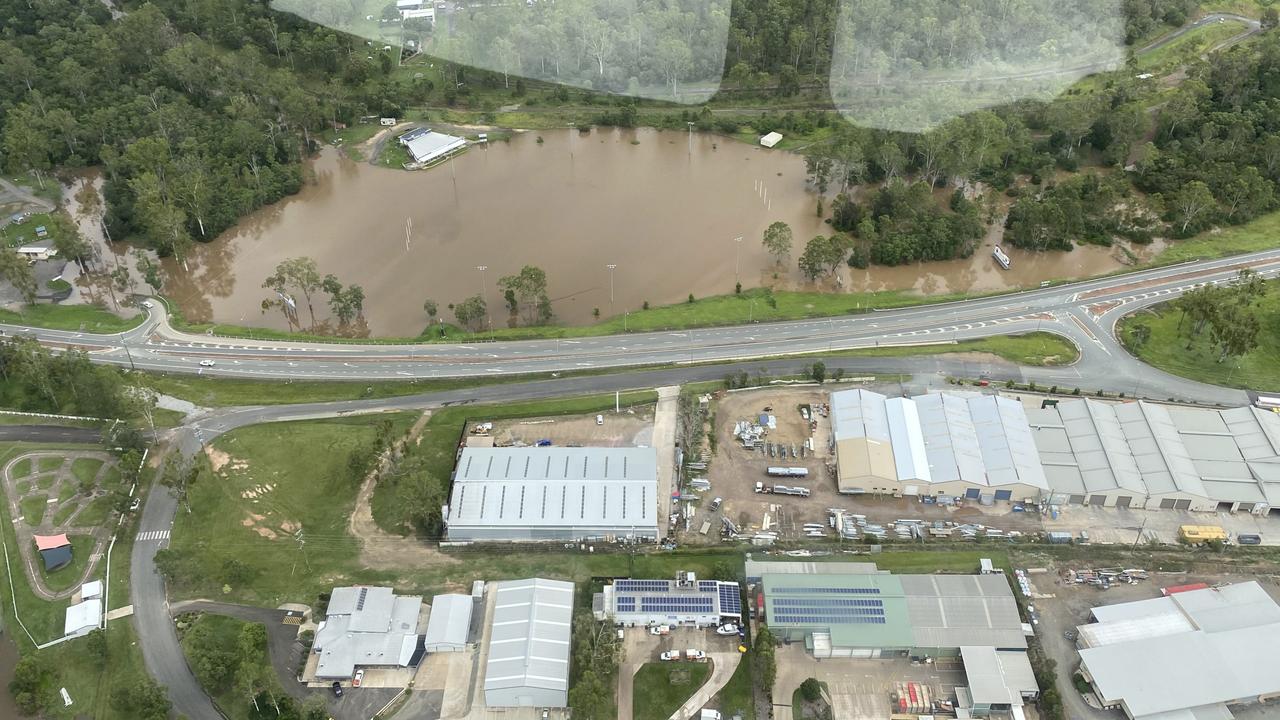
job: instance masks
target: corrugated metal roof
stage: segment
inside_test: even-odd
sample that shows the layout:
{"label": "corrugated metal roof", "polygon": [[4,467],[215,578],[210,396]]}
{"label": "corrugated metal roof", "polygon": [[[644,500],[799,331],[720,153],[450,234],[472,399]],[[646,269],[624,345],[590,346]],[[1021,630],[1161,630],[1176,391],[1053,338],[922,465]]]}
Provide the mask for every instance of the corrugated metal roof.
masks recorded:
{"label": "corrugated metal roof", "polygon": [[431,610],[425,635],[424,644],[429,651],[438,646],[445,645],[461,649],[465,645],[468,639],[474,601],[471,595],[451,594],[433,596],[431,604]]}
{"label": "corrugated metal roof", "polygon": [[903,481],[914,480],[929,482],[931,478],[922,430],[917,409],[913,400],[906,398],[892,398],[885,401],[885,405],[898,479]]}
{"label": "corrugated metal roof", "polygon": [[653,448],[465,448],[459,460],[452,492],[448,519],[449,527],[597,527],[609,530],[632,528],[656,528],[657,489],[656,452]]}
{"label": "corrugated metal roof", "polygon": [[978,437],[966,398],[958,394],[948,393],[933,393],[915,398],[921,421],[933,483],[963,481],[978,485],[987,485],[987,480]]}
{"label": "corrugated metal roof", "polygon": [[533,578],[529,579],[500,582],[496,584],[485,676],[485,690],[531,687],[567,691],[568,685],[571,626],[574,588],[573,583]]}
{"label": "corrugated metal roof", "polygon": [[1176,712],[1280,692],[1280,674],[1275,672],[1274,648],[1280,645],[1280,608],[1256,581],[1182,593],[1173,596],[1093,609],[1102,624],[1117,622],[1129,624],[1168,614],[1174,606],[1195,630],[1145,635],[1081,650],[1081,659],[1107,704],[1123,701],[1132,716],[1139,717]]}
{"label": "corrugated metal roof", "polygon": [[1010,705],[1023,705],[1023,692],[1034,694],[1039,690],[1026,652],[998,652],[991,646],[967,646],[960,649],[971,699],[974,704],[985,705],[1005,704]]}
{"label": "corrugated metal roof", "polygon": [[837,441],[852,438],[866,438],[885,443],[890,441],[889,425],[885,405],[886,396],[863,389],[855,389],[831,393],[830,400],[833,435]]}

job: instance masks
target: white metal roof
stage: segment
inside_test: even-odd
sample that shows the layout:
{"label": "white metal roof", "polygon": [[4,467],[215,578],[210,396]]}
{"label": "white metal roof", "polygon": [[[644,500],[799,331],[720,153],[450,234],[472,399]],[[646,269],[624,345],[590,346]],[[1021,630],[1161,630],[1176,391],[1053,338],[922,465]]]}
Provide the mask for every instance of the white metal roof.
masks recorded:
{"label": "white metal roof", "polygon": [[349,678],[357,666],[407,666],[411,660],[419,640],[417,629],[422,599],[416,596],[395,596],[390,587],[335,587],[331,594],[325,620],[317,630],[314,645],[318,655],[317,678]]}
{"label": "white metal roof", "polygon": [[464,448],[455,473],[448,519],[449,527],[596,527],[612,531],[624,528],[656,528],[657,458],[654,448],[525,448]]}
{"label": "white metal roof", "polygon": [[999,651],[989,646],[966,646],[960,648],[971,699],[974,704],[989,705],[997,704],[1024,705],[1023,693],[1034,694],[1039,690],[1027,654],[1020,651]]}
{"label": "white metal roof", "polygon": [[868,390],[856,389],[831,393],[830,402],[833,433],[836,441],[859,438],[863,438],[880,442],[890,442],[891,438],[885,396]]}
{"label": "white metal roof", "polygon": [[99,580],[84,583],[81,587],[81,596],[82,600],[86,600],[101,597],[103,593],[103,583]]}
{"label": "white metal roof", "polygon": [[102,601],[98,599],[91,599],[68,607],[65,613],[64,624],[64,635],[71,635],[82,634],[98,627],[102,613]]}
{"label": "white metal roof", "polygon": [[1259,584],[1253,581],[1229,586],[1178,593],[1172,596],[1093,610],[1103,624],[1118,618],[1121,623],[1140,622],[1145,610],[1149,615],[1165,614],[1174,605],[1195,629],[1164,634],[1149,634],[1081,650],[1081,658],[1107,704],[1123,702],[1133,718],[1192,709],[1280,692],[1280,673],[1275,672],[1275,649],[1280,643],[1280,608]]}
{"label": "white metal roof", "polygon": [[899,480],[915,480],[929,482],[931,478],[922,430],[916,406],[913,400],[906,398],[891,398],[884,401],[894,460]]}
{"label": "white metal roof", "polygon": [[567,691],[569,671],[570,641],[574,587],[572,583],[534,578],[496,583],[484,685],[487,690],[528,687]]}

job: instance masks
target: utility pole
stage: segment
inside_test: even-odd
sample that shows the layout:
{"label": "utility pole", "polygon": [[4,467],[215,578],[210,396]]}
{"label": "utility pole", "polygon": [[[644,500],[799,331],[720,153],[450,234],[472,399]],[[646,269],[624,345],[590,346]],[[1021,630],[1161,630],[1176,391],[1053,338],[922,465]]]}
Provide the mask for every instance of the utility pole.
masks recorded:
{"label": "utility pole", "polygon": [[618,266],[617,264],[607,264],[606,267],[609,271],[610,277],[610,312],[612,313],[614,301],[614,272]]}
{"label": "utility pole", "polygon": [[1147,518],[1144,518],[1142,523],[1137,533],[1133,546],[1135,550],[1143,535],[1147,521]]}
{"label": "utility pole", "polygon": [[735,283],[740,283],[740,260],[741,244],[743,240],[743,236],[737,236],[734,240],[736,245],[735,266]]}
{"label": "utility pole", "polygon": [[687,121],[686,123],[688,127],[688,153],[691,159],[692,149],[692,130],[695,123]]}
{"label": "utility pole", "polygon": [[484,274],[488,267],[487,265],[477,265],[476,268],[480,273],[481,283],[481,292],[480,296],[485,305],[486,311],[486,325],[491,326],[491,321],[489,318],[489,309],[487,303],[487,288]]}

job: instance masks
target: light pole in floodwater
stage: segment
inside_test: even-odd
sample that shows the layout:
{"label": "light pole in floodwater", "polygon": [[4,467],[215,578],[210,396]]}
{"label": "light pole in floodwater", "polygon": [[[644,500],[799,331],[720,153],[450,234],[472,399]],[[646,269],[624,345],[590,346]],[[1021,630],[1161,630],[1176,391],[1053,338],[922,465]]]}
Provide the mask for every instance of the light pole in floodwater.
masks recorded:
{"label": "light pole in floodwater", "polygon": [[688,127],[688,153],[691,159],[692,147],[692,130],[694,126],[694,122],[687,121],[686,123]]}
{"label": "light pole in floodwater", "polygon": [[614,272],[618,266],[615,264],[607,264],[606,267],[609,271],[610,275],[610,312],[612,312],[614,301]]}
{"label": "light pole in floodwater", "polygon": [[736,245],[735,266],[735,283],[740,283],[740,258],[741,244],[743,240],[743,236],[738,236],[733,239]]}
{"label": "light pole in floodwater", "polygon": [[489,315],[489,311],[487,303],[487,291],[484,274],[488,267],[487,265],[477,265],[476,268],[480,273],[481,283],[481,292],[480,296],[485,305],[486,311],[486,325],[491,325],[491,321]]}

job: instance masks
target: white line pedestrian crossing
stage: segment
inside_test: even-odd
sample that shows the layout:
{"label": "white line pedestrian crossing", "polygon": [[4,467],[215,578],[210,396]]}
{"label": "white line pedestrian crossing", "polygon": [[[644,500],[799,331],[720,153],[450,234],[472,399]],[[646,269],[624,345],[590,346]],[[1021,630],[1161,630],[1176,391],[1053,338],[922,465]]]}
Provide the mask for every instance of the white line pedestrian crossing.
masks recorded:
{"label": "white line pedestrian crossing", "polygon": [[169,538],[170,532],[167,530],[158,530],[156,531],[148,531],[139,533],[136,540],[143,540],[141,541],[152,540],[165,540]]}

